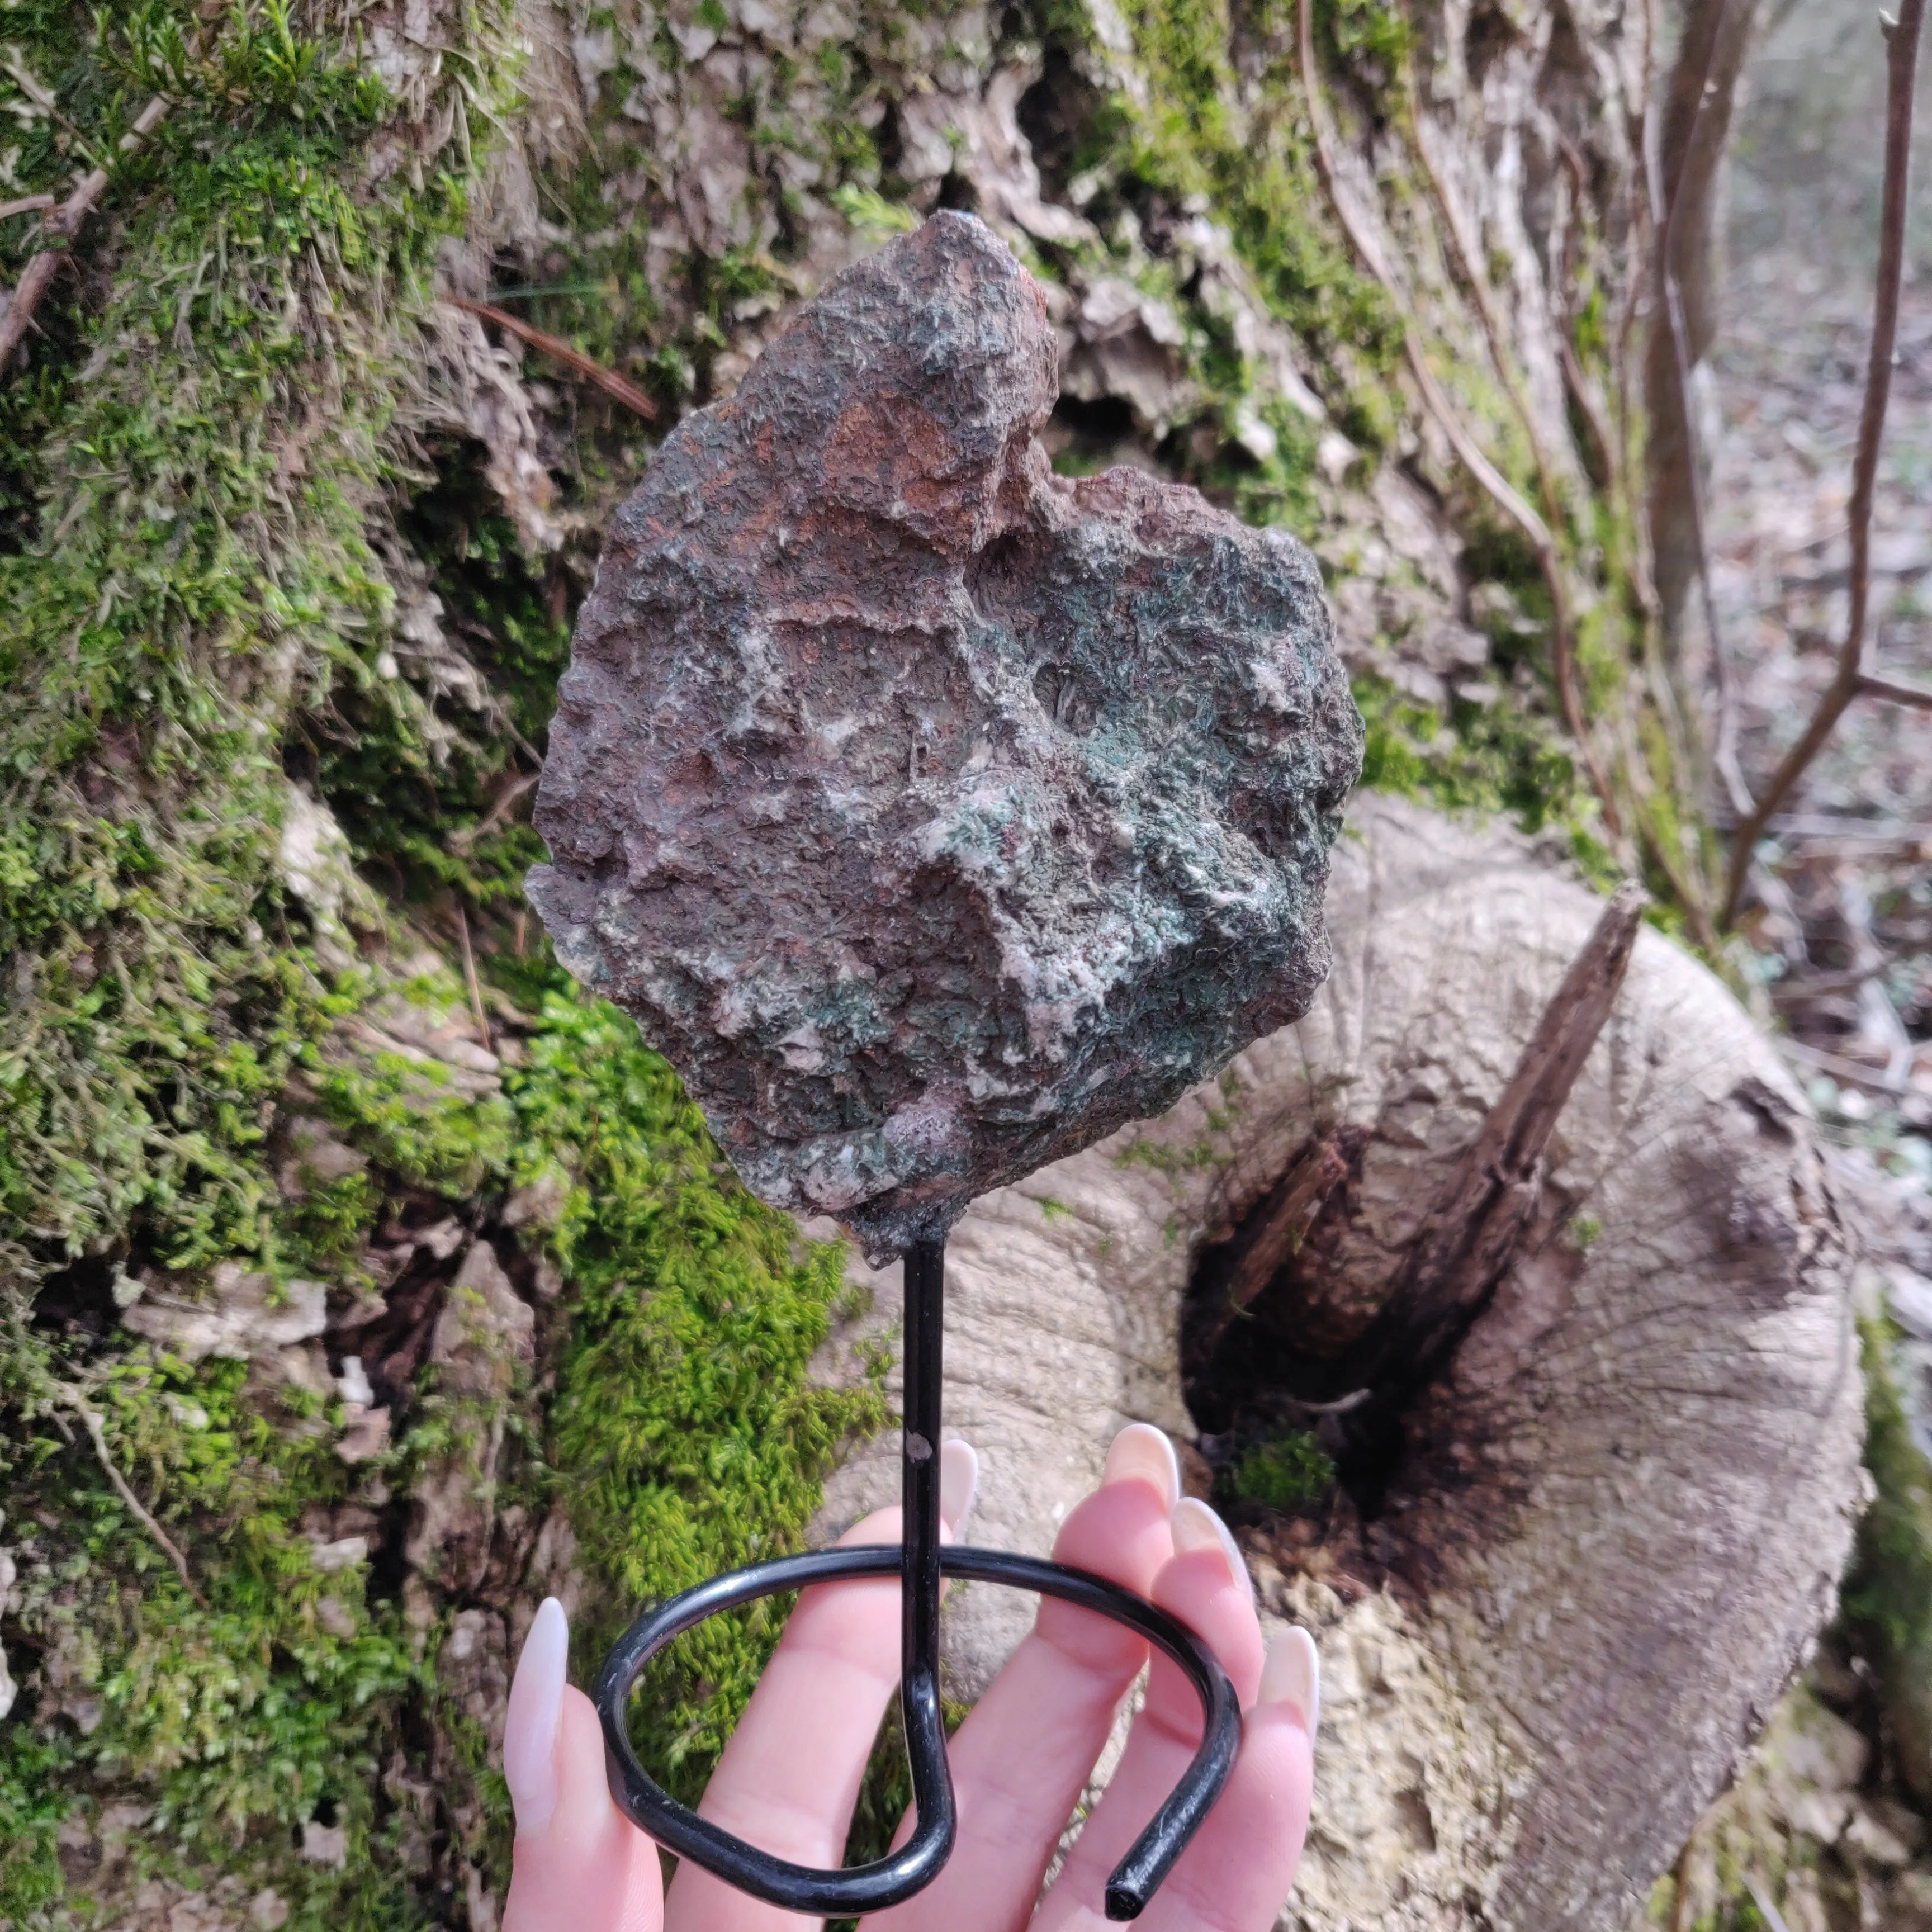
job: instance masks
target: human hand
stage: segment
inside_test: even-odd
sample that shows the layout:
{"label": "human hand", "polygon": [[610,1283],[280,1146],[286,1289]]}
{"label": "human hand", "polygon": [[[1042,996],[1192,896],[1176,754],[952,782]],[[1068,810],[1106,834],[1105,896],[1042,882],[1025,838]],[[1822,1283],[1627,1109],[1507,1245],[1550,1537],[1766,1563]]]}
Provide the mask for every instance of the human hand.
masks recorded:
{"label": "human hand", "polygon": [[[1044,1900],[1040,1888],[1058,1841],[1150,1647],[1123,1625],[1049,1598],[1042,1600],[1035,1625],[950,1743],[959,1825],[953,1856],[940,1876],[910,1901],[863,1922],[871,1932],[1097,1932],[1106,1876],[1181,1776],[1201,1735],[1198,1700],[1178,1667],[1157,1654],[1120,1765]],[[1133,1424],[1109,1448],[1101,1487],[1069,1515],[1053,1555],[1146,1595],[1204,1637],[1232,1679],[1244,1713],[1241,1753],[1218,1803],[1142,1917],[1148,1932],[1267,1932],[1292,1882],[1309,1816],[1319,1670],[1312,1639],[1294,1628],[1264,1651],[1250,1583],[1231,1535],[1205,1504],[1181,1498],[1174,1452],[1160,1430]],[[687,1863],[663,1894],[656,1848],[618,1811],[608,1792],[600,1724],[588,1697],[565,1682],[568,1635],[562,1606],[547,1600],[527,1637],[510,1694],[503,1757],[518,1825],[505,1932],[793,1932],[812,1922],[742,1894]],[[875,1732],[898,1681],[898,1586],[886,1580],[806,1590],[700,1804],[703,1816],[779,1856],[821,1868],[838,1865]],[[954,1441],[942,1453],[941,1514],[949,1541],[970,1509],[978,1464],[970,1447]],[[842,1539],[850,1544],[898,1542],[898,1510],[870,1516]]]}

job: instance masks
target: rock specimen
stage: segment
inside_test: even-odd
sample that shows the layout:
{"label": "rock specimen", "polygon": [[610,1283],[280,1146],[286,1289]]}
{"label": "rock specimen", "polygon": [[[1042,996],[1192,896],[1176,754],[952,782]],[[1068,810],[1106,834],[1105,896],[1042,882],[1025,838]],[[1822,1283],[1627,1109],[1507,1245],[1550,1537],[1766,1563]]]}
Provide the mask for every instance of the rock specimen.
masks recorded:
{"label": "rock specimen", "polygon": [[1250,1041],[1306,1011],[1328,967],[1322,910],[1329,852],[1363,746],[1312,556],[1288,536],[1245,527],[1187,489],[1125,470],[1075,482],[1055,478],[1036,436],[1055,400],[1055,344],[1041,292],[1004,245],[972,218],[944,214],[839,277],[771,344],[733,398],[682,422],[616,518],[563,681],[536,816],[554,859],[529,886],[570,970],[630,1012],[682,1076],[747,1185],[772,1204],[841,1220],[878,1259],[949,1227],[972,1197],[1163,1108]]}

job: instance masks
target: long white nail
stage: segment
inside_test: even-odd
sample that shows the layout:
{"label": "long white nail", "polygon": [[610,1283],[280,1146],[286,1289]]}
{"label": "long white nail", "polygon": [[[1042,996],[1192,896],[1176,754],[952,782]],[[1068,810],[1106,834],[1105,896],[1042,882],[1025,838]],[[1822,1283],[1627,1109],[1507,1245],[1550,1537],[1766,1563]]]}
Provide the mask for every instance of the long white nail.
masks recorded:
{"label": "long white nail", "polygon": [[1149,1424],[1138,1423],[1128,1425],[1116,1436],[1107,1453],[1102,1479],[1104,1485],[1136,1477],[1149,1481],[1162,1496],[1165,1509],[1171,1513],[1180,1500],[1182,1489],[1178,1456],[1172,1443],[1164,1431]]}
{"label": "long white nail", "polygon": [[504,1737],[504,1769],[519,1834],[538,1834],[547,1828],[558,1802],[560,1778],[556,1758],[568,1652],[568,1620],[560,1602],[552,1596],[542,1604],[523,1646],[508,1695]]}
{"label": "long white nail", "polygon": [[1172,1513],[1172,1528],[1177,1552],[1184,1552],[1204,1548],[1216,1548],[1224,1556],[1231,1574],[1246,1589],[1250,1603],[1253,1601],[1253,1585],[1238,1546],[1232,1534],[1219,1515],[1207,1504],[1195,1498],[1184,1498]]}
{"label": "long white nail", "polygon": [[940,1515],[956,1537],[962,1529],[975,1500],[979,1477],[979,1457],[972,1446],[962,1438],[954,1438],[946,1441],[941,1450],[940,1478]]}
{"label": "long white nail", "polygon": [[1320,1670],[1318,1652],[1311,1634],[1299,1625],[1290,1627],[1275,1639],[1267,1652],[1260,1686],[1259,1702],[1263,1704],[1286,1702],[1295,1707],[1312,1741],[1316,1732],[1320,1716]]}

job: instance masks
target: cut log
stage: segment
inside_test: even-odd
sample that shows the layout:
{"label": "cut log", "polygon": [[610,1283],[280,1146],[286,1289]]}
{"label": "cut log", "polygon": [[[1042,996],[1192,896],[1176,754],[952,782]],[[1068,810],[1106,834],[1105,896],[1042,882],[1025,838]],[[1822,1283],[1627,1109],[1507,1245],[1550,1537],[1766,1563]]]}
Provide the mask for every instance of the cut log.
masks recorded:
{"label": "cut log", "polygon": [[[1802,1096],[1768,1045],[1712,975],[1622,908],[1628,971],[1548,1136],[1540,1193],[1523,1214],[1510,1260],[1446,1362],[1395,1418],[1394,1453],[1360,1523],[1346,1496],[1312,1544],[1256,1514],[1244,1533],[1268,1616],[1309,1622],[1324,1652],[1324,1719],[1311,1847],[1284,1924],[1319,1932],[1486,1925],[1504,1932],[1621,1932],[1719,1789],[1832,1606],[1860,1496],[1861,1384],[1848,1300],[1849,1254]],[[1126,1419],[1195,1438],[1181,1382],[1183,1312],[1204,1258],[1240,1232],[1302,1230],[1300,1266],[1318,1252],[1323,1306],[1308,1304],[1309,1362],[1338,1364],[1382,1317],[1443,1224],[1430,1216],[1460,1175],[1486,1168],[1478,1141],[1528,1110],[1499,1105],[1568,1004],[1559,998],[1604,905],[1512,832],[1456,824],[1399,800],[1366,796],[1353,806],[1329,894],[1334,974],[1306,1019],[1257,1044],[1170,1113],[979,1202],[953,1235],[948,1317],[949,1424],[985,1458],[976,1540],[1042,1552]],[[962,1691],[981,1688],[1031,1618],[1030,1603],[969,1589],[952,1609],[949,1657]],[[838,1472],[827,1502],[828,1528],[892,1487],[882,1451]]]}

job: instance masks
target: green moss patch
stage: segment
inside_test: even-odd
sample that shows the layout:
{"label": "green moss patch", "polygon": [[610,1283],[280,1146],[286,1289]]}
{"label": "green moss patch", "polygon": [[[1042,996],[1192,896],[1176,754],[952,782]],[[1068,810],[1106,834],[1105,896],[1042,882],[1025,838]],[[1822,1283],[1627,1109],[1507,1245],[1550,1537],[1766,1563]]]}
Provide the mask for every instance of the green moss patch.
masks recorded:
{"label": "green moss patch", "polygon": [[1235,1496],[1271,1510],[1287,1511],[1322,1500],[1332,1491],[1336,1476],[1335,1466],[1309,1432],[1297,1430],[1249,1448],[1234,1465],[1228,1479]]}

